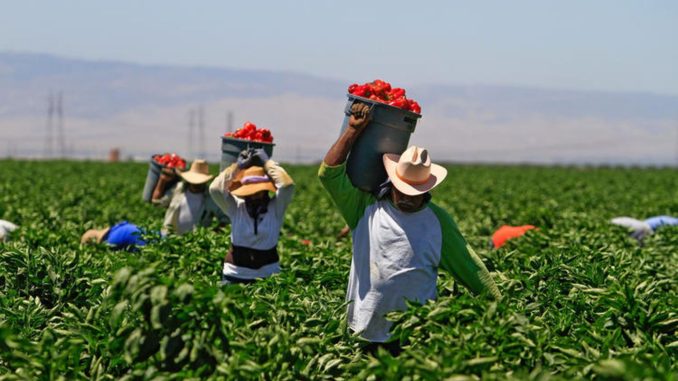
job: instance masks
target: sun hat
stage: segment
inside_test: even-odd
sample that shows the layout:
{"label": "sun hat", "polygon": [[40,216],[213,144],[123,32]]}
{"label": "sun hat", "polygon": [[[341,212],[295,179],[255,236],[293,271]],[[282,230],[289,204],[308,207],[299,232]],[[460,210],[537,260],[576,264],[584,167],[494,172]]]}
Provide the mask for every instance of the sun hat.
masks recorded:
{"label": "sun hat", "polygon": [[237,174],[236,178],[232,183],[230,189],[231,194],[240,197],[245,197],[265,190],[275,192],[276,188],[271,179],[267,176],[263,167],[257,166],[252,166],[241,171]]}
{"label": "sun hat", "polygon": [[405,195],[414,196],[428,192],[443,181],[447,174],[447,170],[443,167],[436,164],[432,164],[427,150],[423,148],[415,146],[410,146],[402,155],[387,153],[383,155],[383,161],[386,172],[394,187]]}
{"label": "sun hat", "polygon": [[198,159],[193,161],[191,165],[190,170],[184,172],[180,172],[180,176],[187,182],[191,184],[198,185],[203,184],[207,182],[213,178],[213,176],[209,174],[209,168],[206,160]]}
{"label": "sun hat", "polygon": [[81,240],[81,244],[85,244],[93,241],[97,243],[102,243],[103,239],[110,229],[110,227],[102,229],[89,229],[82,235]]}

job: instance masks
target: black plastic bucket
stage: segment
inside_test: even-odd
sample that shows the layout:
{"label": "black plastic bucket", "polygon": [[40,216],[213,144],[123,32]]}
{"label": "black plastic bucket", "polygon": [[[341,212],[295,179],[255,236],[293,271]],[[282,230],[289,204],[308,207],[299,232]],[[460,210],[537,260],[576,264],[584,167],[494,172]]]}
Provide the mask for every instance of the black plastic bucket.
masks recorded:
{"label": "black plastic bucket", "polygon": [[223,171],[227,167],[236,161],[241,151],[251,148],[263,148],[270,159],[272,156],[274,144],[270,143],[252,141],[244,139],[239,139],[230,137],[222,136],[222,145],[221,147],[222,153],[220,165],[220,171]]}
{"label": "black plastic bucket", "polygon": [[371,120],[353,146],[347,160],[347,174],[355,187],[368,192],[374,192],[387,178],[382,157],[384,153],[393,153],[400,154],[407,149],[411,134],[415,131],[416,124],[421,115],[416,113],[347,93],[348,99],[345,109],[345,116],[342,126],[342,131],[347,128],[352,106],[355,102],[365,103],[370,105]]}
{"label": "black plastic bucket", "polygon": [[[147,202],[151,202],[153,193],[159,179],[163,166],[162,164],[157,163],[153,158],[157,155],[153,155],[150,159],[148,172],[142,195],[143,200]],[[173,181],[167,188],[165,194],[167,194],[173,190],[176,185],[178,181]]]}

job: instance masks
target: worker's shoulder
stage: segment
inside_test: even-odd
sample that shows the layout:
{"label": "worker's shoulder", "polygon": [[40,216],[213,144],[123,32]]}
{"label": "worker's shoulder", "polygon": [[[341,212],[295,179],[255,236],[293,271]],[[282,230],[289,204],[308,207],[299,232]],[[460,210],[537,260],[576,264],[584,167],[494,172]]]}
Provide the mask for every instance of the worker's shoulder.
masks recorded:
{"label": "worker's shoulder", "polygon": [[456,226],[456,223],[451,213],[450,213],[445,209],[434,202],[433,201],[429,201],[426,206],[432,211],[442,225],[446,225],[450,224]]}

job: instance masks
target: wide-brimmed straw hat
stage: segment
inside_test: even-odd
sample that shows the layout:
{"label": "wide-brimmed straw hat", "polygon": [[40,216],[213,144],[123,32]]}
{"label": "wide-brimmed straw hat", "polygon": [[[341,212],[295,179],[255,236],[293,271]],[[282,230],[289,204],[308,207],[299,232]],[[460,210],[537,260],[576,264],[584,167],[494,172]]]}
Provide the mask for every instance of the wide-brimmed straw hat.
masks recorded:
{"label": "wide-brimmed straw hat", "polygon": [[102,229],[92,229],[88,230],[82,235],[81,239],[81,243],[84,244],[92,242],[101,243],[103,239],[110,229],[109,227]]}
{"label": "wide-brimmed straw hat", "polygon": [[191,184],[198,185],[203,184],[207,182],[213,178],[213,176],[209,174],[209,168],[206,160],[198,159],[193,161],[191,165],[190,170],[179,173],[182,179]]}
{"label": "wide-brimmed straw hat", "polygon": [[419,195],[428,192],[443,181],[447,174],[447,170],[443,167],[436,164],[432,164],[427,150],[416,146],[410,146],[407,150],[400,155],[387,153],[383,155],[383,163],[389,178],[396,189],[406,195],[413,196]]}
{"label": "wide-brimmed straw hat", "polygon": [[231,184],[230,190],[231,194],[240,197],[246,197],[265,190],[275,192],[276,188],[273,182],[267,175],[263,167],[257,166],[252,166],[239,172]]}

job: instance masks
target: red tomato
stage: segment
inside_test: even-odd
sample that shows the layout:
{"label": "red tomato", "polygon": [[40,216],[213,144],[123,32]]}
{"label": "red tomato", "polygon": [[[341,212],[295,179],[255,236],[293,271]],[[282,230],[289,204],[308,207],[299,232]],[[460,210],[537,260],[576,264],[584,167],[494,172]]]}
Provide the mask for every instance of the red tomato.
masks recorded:
{"label": "red tomato", "polygon": [[349,86],[348,91],[351,94],[367,98],[371,100],[386,103],[392,106],[418,113],[421,113],[421,108],[417,102],[406,98],[406,92],[404,88],[394,87],[389,83],[381,79],[376,79],[373,81],[361,85],[353,83]]}
{"label": "red tomato", "polygon": [[229,136],[234,138],[248,140],[263,142],[267,142],[269,143],[273,141],[273,137],[269,129],[258,129],[255,124],[248,121],[244,124],[242,128],[236,130],[235,133],[226,133],[225,136]]}
{"label": "red tomato", "polygon": [[418,114],[421,114],[421,108],[417,101],[411,101],[409,106],[409,110]]}

